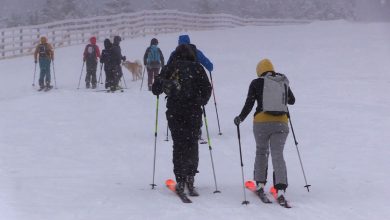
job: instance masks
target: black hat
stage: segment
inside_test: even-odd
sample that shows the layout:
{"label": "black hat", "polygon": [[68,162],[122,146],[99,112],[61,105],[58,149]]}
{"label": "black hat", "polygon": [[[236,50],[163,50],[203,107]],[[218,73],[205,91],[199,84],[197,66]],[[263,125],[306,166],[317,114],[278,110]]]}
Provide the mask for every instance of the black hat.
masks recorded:
{"label": "black hat", "polygon": [[114,44],[121,42],[121,37],[119,36],[114,36],[113,43],[114,41]]}
{"label": "black hat", "polygon": [[153,45],[157,45],[158,44],[158,40],[155,38],[152,39],[150,44]]}

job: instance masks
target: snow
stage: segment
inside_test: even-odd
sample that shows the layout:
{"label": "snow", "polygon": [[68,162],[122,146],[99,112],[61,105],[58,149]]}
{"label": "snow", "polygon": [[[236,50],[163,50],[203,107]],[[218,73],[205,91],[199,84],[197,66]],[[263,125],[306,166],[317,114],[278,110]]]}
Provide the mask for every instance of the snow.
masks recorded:
{"label": "snow", "polygon": [[[350,23],[343,21],[332,21],[290,26],[252,27],[210,31],[189,32],[192,40],[214,63],[213,78],[223,136],[219,136],[213,99],[206,107],[218,186],[222,194],[212,194],[215,189],[208,146],[200,145],[200,172],[196,177],[196,185],[201,196],[193,199],[193,204],[184,204],[164,186],[165,179],[172,178],[172,141],[166,142],[165,100],[161,98],[159,104],[155,190],[151,190],[153,161],[156,97],[146,90],[146,85],[140,92],[140,81],[132,82],[130,74],[124,69],[128,89],[123,93],[108,94],[84,89],[83,78],[81,89],[76,90],[81,70],[83,45],[56,49],[55,71],[58,88],[46,93],[37,91],[32,86],[34,65],[32,56],[0,61],[2,80],[0,90],[0,220],[47,220],[160,219],[299,219],[388,219],[390,214],[387,204],[390,192],[387,186],[390,151],[387,144],[390,140],[386,134],[390,129],[390,76],[390,23]],[[275,204],[266,205],[247,190],[248,206],[242,206],[243,196],[237,134],[233,119],[242,110],[249,84],[256,76],[255,67],[262,58],[271,58],[277,71],[286,73],[298,102],[289,109],[308,181],[312,185],[310,193],[307,192],[291,132],[285,147],[289,186],[286,196],[294,208],[284,209]],[[241,125],[241,133],[245,178],[252,179],[255,150],[251,119],[253,111]],[[122,50],[129,60],[141,59],[153,35],[144,38],[128,39],[122,42]],[[178,34],[156,35],[166,59],[176,45]],[[269,184],[272,179],[270,163]]]}

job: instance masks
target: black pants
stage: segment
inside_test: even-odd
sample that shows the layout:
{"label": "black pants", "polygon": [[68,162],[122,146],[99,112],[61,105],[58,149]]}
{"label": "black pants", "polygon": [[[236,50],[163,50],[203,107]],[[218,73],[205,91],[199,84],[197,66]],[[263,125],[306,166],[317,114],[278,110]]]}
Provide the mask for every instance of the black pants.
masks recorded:
{"label": "black pants", "polygon": [[106,79],[105,83],[105,87],[106,89],[110,88],[110,87],[115,85],[115,76],[116,74],[114,69],[112,68],[105,68]]}
{"label": "black pants", "polygon": [[120,64],[115,67],[115,71],[116,73],[114,74],[114,78],[115,86],[118,86],[119,85],[119,81],[120,81],[123,75],[122,68]]}
{"label": "black pants", "polygon": [[92,85],[96,85],[97,81],[96,79],[97,63],[96,61],[87,61],[86,64],[87,72],[86,76],[85,81],[87,84],[92,83]]}
{"label": "black pants", "polygon": [[170,129],[173,141],[173,160],[174,168],[173,170],[176,177],[176,182],[184,181],[187,176],[194,176],[198,172],[197,170],[199,161],[198,142],[198,137],[202,119],[201,110],[194,114],[193,108],[191,111],[179,111],[173,112],[169,110],[166,113],[169,129]]}

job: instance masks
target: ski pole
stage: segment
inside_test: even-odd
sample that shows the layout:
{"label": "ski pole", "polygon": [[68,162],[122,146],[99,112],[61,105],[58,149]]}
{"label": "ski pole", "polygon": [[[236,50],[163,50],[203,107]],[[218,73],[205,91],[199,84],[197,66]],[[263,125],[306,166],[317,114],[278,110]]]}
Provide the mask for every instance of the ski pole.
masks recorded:
{"label": "ski pole", "polygon": [[152,183],[151,185],[153,190],[155,186],[158,186],[155,183],[155,171],[156,157],[156,153],[157,137],[158,121],[158,115],[159,99],[159,95],[157,95],[156,106],[156,115],[155,126],[155,130],[154,137],[155,135],[154,148],[154,154],[153,169],[153,173]]}
{"label": "ski pole", "polygon": [[77,89],[79,89],[82,75],[84,67],[85,61],[83,61],[82,67],[79,79],[79,81]]}
{"label": "ski pole", "polygon": [[[168,134],[169,130],[169,126],[168,121],[167,119],[167,124],[166,133],[166,137],[165,141],[169,141],[168,135],[170,134]],[[166,102],[167,100],[167,95],[165,98]]]}
{"label": "ski pole", "polygon": [[297,142],[295,134],[292,123],[291,118],[290,112],[289,111],[287,107],[288,116],[290,124],[290,125],[292,132],[296,148],[300,163],[303,175],[305,182],[306,185],[303,187],[306,187],[308,192],[309,192],[309,187],[312,186],[308,184],[307,181],[303,165],[300,154],[298,147],[298,142]]}
{"label": "ski pole", "polygon": [[245,187],[244,178],[245,180],[244,176],[243,165],[244,167],[242,156],[241,142],[240,137],[240,129],[238,124],[237,127],[237,131],[239,146],[240,159],[241,165],[242,181],[243,189],[244,201],[242,202],[243,206],[245,203],[245,205],[249,204],[249,201],[247,201],[246,196]]}
{"label": "ski pole", "polygon": [[101,63],[100,70],[99,78],[98,80],[98,84],[101,83],[99,84],[103,84],[102,79],[102,73],[103,63]]}
{"label": "ski pole", "polygon": [[166,136],[166,137],[165,141],[169,141],[168,134],[168,129],[169,131],[168,125],[167,123]]}
{"label": "ski pole", "polygon": [[143,83],[145,72],[146,67],[144,67],[143,74],[142,73],[142,78],[141,82],[140,91],[142,90]]}
{"label": "ski pole", "polygon": [[37,63],[35,63],[34,71],[33,80],[32,86],[34,87],[35,85],[35,81],[36,71]]}
{"label": "ski pole", "polygon": [[217,134],[222,135],[220,127],[219,117],[218,113],[216,100],[214,87],[212,75],[211,71],[209,71],[210,78],[212,87],[212,92],[214,101],[216,114],[217,118],[218,127],[219,133]]}
{"label": "ski pole", "polygon": [[127,84],[126,86],[126,82],[122,69],[120,65],[119,70],[122,75],[121,78],[122,78],[126,89],[128,89]]}
{"label": "ski pole", "polygon": [[215,185],[215,189],[214,193],[222,193],[218,190],[217,186],[217,183],[215,171],[213,159],[212,152],[211,142],[209,133],[207,120],[205,108],[206,107],[202,106],[203,108],[204,121],[205,121],[207,135],[209,147],[209,149],[211,161],[213,173]]}
{"label": "ski pole", "polygon": [[56,80],[55,69],[54,60],[52,59],[53,66],[53,70],[54,82],[54,88],[57,89]]}

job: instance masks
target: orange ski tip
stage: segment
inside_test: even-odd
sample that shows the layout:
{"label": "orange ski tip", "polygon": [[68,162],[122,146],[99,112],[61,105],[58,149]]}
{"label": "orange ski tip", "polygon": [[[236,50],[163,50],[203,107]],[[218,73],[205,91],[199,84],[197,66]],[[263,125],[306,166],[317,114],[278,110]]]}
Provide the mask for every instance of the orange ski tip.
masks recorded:
{"label": "orange ski tip", "polygon": [[252,181],[247,181],[246,180],[245,185],[247,188],[251,188],[255,187],[255,183]]}
{"label": "orange ski tip", "polygon": [[168,179],[167,181],[166,179],[166,185],[174,185],[175,183],[176,182],[172,179]]}
{"label": "orange ski tip", "polygon": [[272,186],[270,189],[270,192],[272,196],[276,199],[278,194],[276,189]]}

